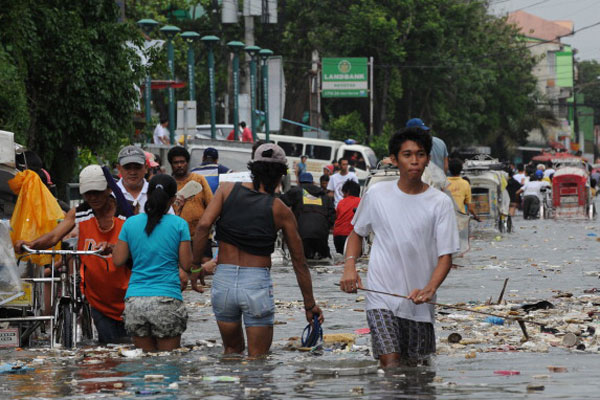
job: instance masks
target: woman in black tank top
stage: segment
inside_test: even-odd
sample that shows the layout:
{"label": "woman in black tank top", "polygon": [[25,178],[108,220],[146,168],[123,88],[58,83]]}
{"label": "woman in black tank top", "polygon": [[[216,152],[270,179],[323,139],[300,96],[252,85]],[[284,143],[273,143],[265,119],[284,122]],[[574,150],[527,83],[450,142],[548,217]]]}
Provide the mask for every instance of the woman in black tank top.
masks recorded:
{"label": "woman in black tank top", "polygon": [[[323,321],[322,313],[313,296],[311,277],[304,257],[302,243],[298,233],[295,217],[289,208],[280,200],[273,195],[287,171],[287,162],[284,151],[277,145],[268,143],[258,147],[253,160],[248,164],[252,177],[252,183],[222,183],[199,222],[193,239],[194,263],[193,270],[200,264],[211,226],[217,221],[217,233],[216,238],[219,242],[218,264],[216,268],[211,294],[213,309],[223,341],[225,354],[243,352],[246,347],[242,330],[242,316],[248,340],[248,356],[255,357],[267,354],[272,343],[274,306],[269,270],[277,232],[282,229],[292,257],[292,262],[302,296],[307,320],[311,323],[316,314]],[[213,271],[201,271],[190,278],[195,281],[203,274]]]}

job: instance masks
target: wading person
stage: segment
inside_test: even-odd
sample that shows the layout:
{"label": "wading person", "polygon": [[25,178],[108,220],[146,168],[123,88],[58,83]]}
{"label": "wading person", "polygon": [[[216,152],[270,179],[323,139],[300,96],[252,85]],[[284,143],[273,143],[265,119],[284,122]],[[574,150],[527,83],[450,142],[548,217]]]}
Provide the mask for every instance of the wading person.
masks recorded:
{"label": "wading person", "polygon": [[352,222],[357,208],[360,202],[360,185],[352,180],[347,180],[342,187],[343,199],[338,204],[336,211],[336,218],[333,230],[333,239],[335,248],[337,253],[343,254],[347,237],[353,230]]}
{"label": "wading person", "polygon": [[174,179],[168,175],[160,174],[151,179],[148,190],[148,200],[145,205],[145,212],[128,219],[123,226],[113,253],[113,260],[116,266],[124,266],[131,256],[133,263],[131,277],[125,298],[124,322],[127,332],[132,336],[135,346],[147,352],[162,351],[169,351],[179,347],[181,335],[186,329],[187,315],[180,288],[179,269],[189,273],[191,266],[191,246],[189,228],[185,220],[167,212],[175,200],[177,185]]}
{"label": "wading person", "polygon": [[[35,249],[46,249],[52,247],[77,226],[79,232],[77,249],[86,251],[113,247],[117,242],[118,236],[125,221],[125,213],[119,207],[108,186],[104,173],[99,165],[91,165],[84,168],[79,175],[79,189],[85,201],[67,213],[65,219],[50,232],[29,243],[21,241],[15,242],[15,249],[20,252],[23,244]],[[98,340],[102,343],[119,343],[127,336],[121,317],[124,307],[124,297],[127,289],[131,271],[127,268],[116,268],[111,257],[107,257],[108,269],[105,262],[97,256],[81,256],[81,289],[91,307],[91,314],[98,333]]]}
{"label": "wading person", "polygon": [[275,189],[279,186],[282,176],[287,173],[287,162],[284,151],[276,144],[264,144],[256,149],[253,159],[248,165],[252,178],[252,183],[222,183],[198,224],[194,240],[194,260],[201,260],[211,226],[216,221],[216,238],[219,243],[218,264],[213,278],[211,298],[213,309],[224,345],[224,354],[244,352],[245,347],[242,318],[247,338],[248,356],[255,357],[267,354],[272,343],[275,306],[273,296],[273,288],[270,275],[271,259],[278,230],[282,230],[292,257],[293,268],[302,294],[307,320],[312,323],[315,314],[323,321],[322,313],[313,296],[310,273],[305,261],[302,244],[293,213],[280,199],[274,197]]}
{"label": "wading person", "polygon": [[446,195],[422,182],[421,177],[429,161],[432,142],[431,136],[417,128],[407,128],[392,136],[389,143],[390,158],[400,171],[400,180],[377,183],[371,188],[362,199],[353,221],[354,229],[348,239],[344,269],[340,284],[342,291],[354,293],[362,284],[356,270],[356,259],[360,254],[362,238],[373,232],[375,237],[370,256],[366,288],[408,296],[408,299],[367,292],[366,297],[367,322],[371,331],[373,354],[383,368],[427,362],[428,356],[435,353],[434,306],[425,302],[434,301],[436,292],[450,270],[452,254],[459,250],[459,241],[453,203]]}
{"label": "wading person", "polygon": [[318,186],[314,185],[312,174],[304,172],[299,177],[299,185],[292,188],[287,192],[281,196],[281,200],[292,209],[298,224],[298,230],[303,243],[305,257],[309,259],[324,258],[330,258],[331,256],[328,242],[329,232],[335,221],[336,216],[332,199]]}
{"label": "wading person", "polygon": [[343,196],[342,191],[342,187],[347,180],[352,180],[359,184],[359,181],[354,172],[349,171],[348,159],[342,157],[339,161],[340,170],[336,173],[331,176],[327,188],[328,194],[333,197],[335,202],[334,206],[337,207],[338,203],[342,200]]}
{"label": "wading person", "polygon": [[523,213],[524,219],[535,219],[539,218],[539,209],[543,199],[541,191],[550,186],[549,182],[543,181],[543,171],[537,170],[532,176],[529,181],[524,184],[521,188],[517,190],[516,195],[522,193],[523,197]]}
{"label": "wading person", "polygon": [[146,161],[146,155],[142,149],[133,145],[129,145],[121,149],[118,155],[118,161],[117,168],[122,178],[116,183],[127,201],[131,204],[135,214],[143,212],[145,203],[147,198],[148,183],[145,178],[148,171]]}
{"label": "wading person", "polygon": [[[169,150],[167,157],[172,169],[172,175],[177,184],[177,191],[180,191],[189,181],[194,181],[200,184],[202,188],[200,192],[193,196],[186,199],[181,199],[173,204],[173,209],[176,215],[181,216],[188,224],[191,238],[193,239],[198,221],[204,212],[213,197],[212,191],[205,177],[188,171],[190,156],[188,150],[180,146],[175,146]],[[181,284],[183,289],[188,286],[188,274],[181,271]],[[204,263],[212,258],[212,250],[210,246],[206,246],[205,254],[203,261]],[[197,279],[192,280],[193,290],[202,291],[197,285]],[[203,279],[203,275],[199,277]]]}
{"label": "wading person", "polygon": [[449,162],[449,171],[451,176],[447,178],[449,182],[447,188],[450,192],[455,202],[458,207],[458,211],[463,214],[470,213],[476,221],[481,222],[480,218],[476,215],[475,206],[472,202],[471,187],[468,181],[467,181],[460,176],[462,169],[462,162],[458,159],[451,159]]}

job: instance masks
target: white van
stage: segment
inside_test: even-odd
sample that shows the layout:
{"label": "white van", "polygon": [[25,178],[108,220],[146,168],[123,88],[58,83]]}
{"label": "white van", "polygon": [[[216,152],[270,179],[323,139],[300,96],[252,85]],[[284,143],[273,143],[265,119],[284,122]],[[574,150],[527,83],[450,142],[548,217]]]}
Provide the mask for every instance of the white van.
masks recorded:
{"label": "white van", "polygon": [[[338,160],[343,157],[347,158],[350,164],[355,170],[357,176],[362,183],[369,175],[369,172],[377,167],[377,158],[373,150],[367,146],[356,144],[348,144],[341,141],[283,135],[270,134],[269,139],[279,145],[285,152],[289,162],[288,163],[291,172],[292,183],[296,184],[296,177],[293,172],[302,155],[307,155],[307,171],[313,175],[314,180],[318,183],[319,178],[323,173],[323,167],[331,164],[333,160]],[[259,139],[265,140],[265,133],[258,133]]]}

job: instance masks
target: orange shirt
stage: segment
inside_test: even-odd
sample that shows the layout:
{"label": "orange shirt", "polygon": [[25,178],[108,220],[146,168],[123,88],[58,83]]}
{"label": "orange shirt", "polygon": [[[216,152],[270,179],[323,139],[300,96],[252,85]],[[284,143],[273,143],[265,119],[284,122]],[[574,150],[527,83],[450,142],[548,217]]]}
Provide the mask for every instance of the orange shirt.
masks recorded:
{"label": "orange shirt", "polygon": [[196,226],[209,203],[213,197],[212,191],[205,177],[195,173],[190,173],[187,179],[177,183],[177,188],[179,192],[189,181],[194,180],[202,185],[202,191],[193,197],[186,200],[183,206],[173,206],[175,214],[187,221],[190,231],[190,236],[193,238],[195,232]]}
{"label": "orange shirt", "polygon": [[[124,309],[124,299],[132,270],[126,267],[115,267],[110,255],[106,260],[109,266],[100,258],[96,256],[81,256],[82,262],[80,271],[81,277],[81,289],[91,306],[104,315],[115,320],[122,320],[121,315]],[[94,250],[105,244],[116,244],[121,229],[126,219],[118,209],[113,219],[113,226],[110,230],[102,231],[99,226],[92,209],[85,201],[76,210],[76,223],[79,229],[78,250]]]}

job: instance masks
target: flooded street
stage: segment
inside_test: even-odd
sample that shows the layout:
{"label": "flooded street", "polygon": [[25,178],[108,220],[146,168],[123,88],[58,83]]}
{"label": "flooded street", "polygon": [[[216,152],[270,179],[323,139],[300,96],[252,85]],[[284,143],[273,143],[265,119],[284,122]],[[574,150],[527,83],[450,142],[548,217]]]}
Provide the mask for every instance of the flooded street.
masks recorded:
{"label": "flooded street", "polygon": [[[73,352],[45,349],[1,350],[2,363],[20,360],[27,363],[26,369],[16,374],[0,373],[0,390],[5,398],[200,398],[222,399],[239,398],[417,398],[421,399],[598,398],[598,354],[600,327],[595,311],[600,298],[593,289],[600,288],[600,232],[597,221],[524,221],[517,216],[515,233],[502,235],[491,229],[474,229],[471,249],[465,256],[453,259],[456,265],[438,293],[438,302],[477,307],[489,300],[497,301],[505,279],[509,278],[504,298],[506,305],[480,309],[500,313],[545,300],[557,308],[531,312],[534,319],[551,321],[548,325],[557,327],[557,335],[540,333],[539,325],[527,324],[531,344],[521,344],[518,324],[507,321],[502,327],[485,323],[486,316],[439,308],[436,326],[438,353],[431,366],[407,368],[382,375],[372,365],[369,335],[353,335],[354,344],[326,343],[323,350],[304,352],[293,349],[293,339],[299,337],[306,323],[300,295],[291,266],[274,266],[272,270],[277,306],[274,339],[271,355],[266,360],[252,361],[234,357],[223,357],[219,334],[211,311],[209,289],[203,294],[186,291],[185,298],[190,318],[182,342],[186,350],[171,354],[140,357],[117,348],[86,347]],[[362,293],[351,295],[342,293],[334,284],[339,281],[342,266],[313,266],[312,273],[315,297],[325,312],[324,334],[354,334],[356,330],[367,327]],[[564,347],[561,342],[567,332],[576,332],[585,350]],[[454,331],[462,336],[461,343],[449,344],[447,338]],[[580,335],[581,329],[587,329],[587,334]]]}

